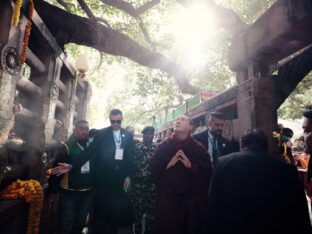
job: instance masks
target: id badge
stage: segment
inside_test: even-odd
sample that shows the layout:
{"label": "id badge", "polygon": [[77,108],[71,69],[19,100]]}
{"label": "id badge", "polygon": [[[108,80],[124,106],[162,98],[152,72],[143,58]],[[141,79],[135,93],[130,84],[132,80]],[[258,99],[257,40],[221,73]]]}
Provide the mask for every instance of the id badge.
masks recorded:
{"label": "id badge", "polygon": [[81,174],[86,174],[90,172],[90,164],[88,160],[81,168]]}
{"label": "id badge", "polygon": [[117,148],[115,154],[115,160],[123,160],[123,149]]}

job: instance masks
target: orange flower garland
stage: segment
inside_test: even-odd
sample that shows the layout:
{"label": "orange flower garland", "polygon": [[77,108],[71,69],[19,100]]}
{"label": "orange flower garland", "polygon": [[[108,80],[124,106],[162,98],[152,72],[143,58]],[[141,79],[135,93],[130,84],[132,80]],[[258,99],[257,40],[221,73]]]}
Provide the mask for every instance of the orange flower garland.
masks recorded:
{"label": "orange flower garland", "polygon": [[12,18],[12,26],[15,27],[18,25],[20,15],[20,11],[22,4],[22,0],[16,0],[15,6]]}
{"label": "orange flower garland", "polygon": [[31,180],[25,181],[18,180],[8,186],[0,195],[0,199],[25,199],[26,202],[29,203],[29,211],[27,229],[27,234],[39,234],[39,226],[40,222],[41,210],[43,206],[43,198],[44,200],[43,190],[39,182],[35,180]]}
{"label": "orange flower garland", "polygon": [[28,22],[26,26],[24,39],[23,42],[24,42],[22,50],[21,59],[20,64],[24,64],[26,60],[27,49],[30,37],[31,27],[32,23],[31,20],[33,15],[34,9],[34,4],[33,0],[30,0],[29,2],[30,6],[29,4]]}

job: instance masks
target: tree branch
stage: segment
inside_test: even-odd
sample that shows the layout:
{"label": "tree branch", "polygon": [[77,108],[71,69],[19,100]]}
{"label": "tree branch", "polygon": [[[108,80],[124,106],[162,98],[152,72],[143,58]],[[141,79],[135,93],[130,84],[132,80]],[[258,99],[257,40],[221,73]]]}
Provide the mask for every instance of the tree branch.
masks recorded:
{"label": "tree branch", "polygon": [[173,76],[177,85],[183,93],[195,94],[200,90],[189,83],[186,74],[182,69],[182,68],[165,56],[147,49],[126,35],[119,32],[102,24],[96,23],[88,19],[69,13],[46,2],[37,0],[35,5],[37,11],[47,25],[50,31],[55,35],[60,29],[68,34],[68,41],[65,43],[74,43],[80,45],[84,45],[112,55],[126,57],[144,66],[155,69],[159,69],[165,72],[170,76]]}
{"label": "tree branch", "polygon": [[101,2],[102,2],[113,7],[121,10],[125,12],[131,16],[137,19],[140,15],[149,9],[156,5],[161,1],[159,0],[152,0],[149,2],[143,5],[138,8],[134,8],[132,4],[124,1],[122,0],[101,0]]}
{"label": "tree branch", "polygon": [[139,22],[139,26],[142,32],[145,39],[150,45],[152,47],[153,51],[157,51],[155,45],[152,41],[142,20],[140,17],[140,15],[147,11],[147,10],[160,3],[160,0],[152,0],[141,6],[137,8],[134,8],[132,4],[124,1],[122,0],[100,0],[104,3],[108,5],[112,6],[125,12],[129,15],[138,20]]}
{"label": "tree branch", "polygon": [[92,21],[97,22],[102,22],[106,24],[106,25],[110,27],[110,24],[105,20],[103,18],[97,17],[93,14],[91,10],[84,0],[77,0],[77,1],[79,4],[81,8]]}
{"label": "tree branch", "polygon": [[85,2],[84,0],[77,0],[77,1],[82,9],[91,20],[97,21],[96,18],[89,7]]}
{"label": "tree branch", "polygon": [[142,20],[142,19],[139,18],[139,26],[144,36],[145,40],[149,43],[152,48],[154,52],[156,52],[156,48],[154,43],[152,41],[149,34],[148,35],[147,29],[146,29],[144,24]]}
{"label": "tree branch", "polygon": [[148,2],[145,4],[136,9],[137,14],[140,15],[151,8],[160,3],[160,0],[150,0],[152,1]]}
{"label": "tree branch", "polygon": [[65,9],[70,12],[71,12],[71,8],[74,8],[74,5],[71,3],[67,3],[63,0],[56,0],[60,5],[64,7],[64,9]]}
{"label": "tree branch", "polygon": [[104,53],[103,53],[99,51],[100,59],[99,63],[89,74],[90,77],[95,71],[99,70],[103,62]]}

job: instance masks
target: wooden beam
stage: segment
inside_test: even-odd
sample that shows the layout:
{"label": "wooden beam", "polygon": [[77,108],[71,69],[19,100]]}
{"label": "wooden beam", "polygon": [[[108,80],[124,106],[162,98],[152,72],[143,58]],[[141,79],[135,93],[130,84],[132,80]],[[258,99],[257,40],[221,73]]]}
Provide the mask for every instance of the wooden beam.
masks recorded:
{"label": "wooden beam", "polygon": [[279,61],[276,66],[277,69],[282,67],[284,65],[289,62],[295,58],[297,58],[299,56],[312,48],[312,44],[309,45],[298,51]]}
{"label": "wooden beam", "polygon": [[273,6],[262,15],[259,19],[237,38],[233,39],[232,44],[229,50],[229,63],[231,70],[238,71],[246,67],[250,60],[268,66],[276,63],[280,60],[299,50],[312,43],[312,9],[307,9],[305,6],[304,0],[291,1],[287,4],[282,0],[278,0]]}
{"label": "wooden beam", "polygon": [[66,93],[67,92],[67,88],[65,84],[60,80],[57,80],[56,83],[59,88],[61,92]]}
{"label": "wooden beam", "polygon": [[56,100],[56,110],[59,111],[64,111],[65,110],[65,106],[64,103],[59,100]]}
{"label": "wooden beam", "polygon": [[64,62],[63,63],[68,70],[74,78],[75,76],[76,78],[76,71],[74,67],[72,65],[68,60],[68,58],[63,51],[60,55],[60,59]]}
{"label": "wooden beam", "polygon": [[27,58],[26,61],[28,65],[34,69],[38,70],[40,73],[44,73],[46,70],[46,68],[43,62],[28,48],[27,49],[27,55],[26,53]]}
{"label": "wooden beam", "polygon": [[33,125],[35,120],[36,122],[38,119],[38,114],[24,107],[23,107],[21,111],[16,113],[15,116],[15,121],[24,123],[26,125]]}
{"label": "wooden beam", "polygon": [[[76,72],[74,68],[69,62],[66,55],[64,53],[58,44],[54,37],[49,30],[42,20],[38,13],[37,14],[36,9],[33,14],[32,21],[33,23],[51,47],[55,53],[55,56],[60,58],[65,66],[74,78],[75,78]],[[25,9],[25,5],[24,5],[23,9],[25,13],[26,12]]]}
{"label": "wooden beam", "polygon": [[24,77],[21,77],[17,82],[17,90],[18,90],[29,96],[41,96],[42,94],[42,92],[41,88],[29,80]]}
{"label": "wooden beam", "polygon": [[312,69],[312,47],[310,47],[299,56],[295,57],[290,61],[281,67],[278,71],[278,75],[273,76],[275,80],[276,84],[276,89],[275,93],[277,101],[277,109],[286,99],[294,90],[301,81],[309,74]]}
{"label": "wooden beam", "polygon": [[[42,35],[43,36],[54,51],[56,56],[58,57],[62,52],[62,49],[61,49],[51,33],[40,17],[36,11],[35,9],[33,14],[32,21],[34,25],[35,25]],[[25,10],[25,5],[24,8],[24,12],[28,12],[26,11]]]}

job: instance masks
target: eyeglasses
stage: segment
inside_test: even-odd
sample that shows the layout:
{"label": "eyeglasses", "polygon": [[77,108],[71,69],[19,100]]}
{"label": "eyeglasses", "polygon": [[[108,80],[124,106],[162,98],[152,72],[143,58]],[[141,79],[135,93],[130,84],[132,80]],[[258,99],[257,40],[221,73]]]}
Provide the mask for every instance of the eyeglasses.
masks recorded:
{"label": "eyeglasses", "polygon": [[111,124],[116,124],[117,125],[121,124],[122,120],[110,120]]}

